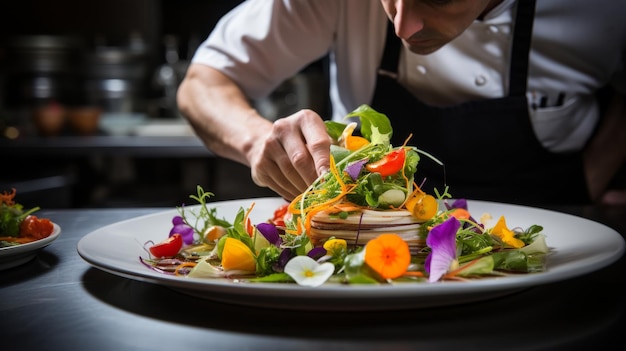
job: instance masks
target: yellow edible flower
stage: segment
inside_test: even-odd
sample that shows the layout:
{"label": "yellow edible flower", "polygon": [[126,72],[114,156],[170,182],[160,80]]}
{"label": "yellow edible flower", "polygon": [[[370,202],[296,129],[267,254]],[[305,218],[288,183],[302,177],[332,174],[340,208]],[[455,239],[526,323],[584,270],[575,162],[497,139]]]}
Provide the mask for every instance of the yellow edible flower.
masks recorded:
{"label": "yellow edible flower", "polygon": [[331,239],[327,241],[326,241],[323,246],[326,250],[328,255],[333,255],[341,253],[341,251],[346,250],[347,246],[346,240],[342,239]]}
{"label": "yellow edible flower", "polygon": [[340,145],[345,148],[351,151],[357,150],[366,145],[370,143],[370,141],[364,137],[351,135],[357,126],[357,122],[351,122],[346,126],[339,139]]}
{"label": "yellow edible flower", "polygon": [[524,242],[514,237],[515,233],[507,227],[505,217],[501,216],[496,224],[492,229],[491,234],[496,236],[502,240],[506,244],[512,247],[516,248],[520,248],[524,246]]}

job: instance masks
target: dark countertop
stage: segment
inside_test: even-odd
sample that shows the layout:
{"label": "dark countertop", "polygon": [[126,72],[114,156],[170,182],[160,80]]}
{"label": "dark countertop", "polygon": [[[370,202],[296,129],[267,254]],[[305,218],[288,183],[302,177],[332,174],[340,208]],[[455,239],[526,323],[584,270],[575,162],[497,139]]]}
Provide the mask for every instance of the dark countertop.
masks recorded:
{"label": "dark countertop", "polygon": [[[3,350],[184,350],[439,350],[598,350],[621,349],[626,323],[626,258],[622,257],[610,266],[576,278],[539,286],[496,299],[453,306],[385,312],[343,312],[274,310],[226,304],[190,296],[163,286],[123,278],[92,267],[78,256],[76,245],[84,235],[105,225],[166,209],[160,208],[76,209],[41,210],[39,216],[51,218],[63,228],[61,236],[26,264],[0,273],[0,332]],[[626,207],[581,207],[563,206],[552,209],[588,218],[606,224],[626,236]]]}

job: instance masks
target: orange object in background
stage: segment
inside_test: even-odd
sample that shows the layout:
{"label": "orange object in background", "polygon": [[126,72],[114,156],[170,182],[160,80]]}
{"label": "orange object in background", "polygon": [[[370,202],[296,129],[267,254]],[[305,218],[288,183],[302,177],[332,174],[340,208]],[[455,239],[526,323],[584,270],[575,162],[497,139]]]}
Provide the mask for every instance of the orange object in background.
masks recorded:
{"label": "orange object in background", "polygon": [[95,106],[86,106],[66,107],[54,101],[53,101],[34,109],[32,116],[32,120],[39,135],[47,137],[62,134],[67,126],[71,134],[82,135],[94,135],[98,130],[102,108]]}
{"label": "orange object in background", "polygon": [[101,108],[94,106],[82,106],[78,107],[73,107],[67,110],[67,119],[73,132],[79,135],[92,135],[96,133],[98,129],[101,112]]}
{"label": "orange object in background", "polygon": [[53,101],[34,109],[32,116],[32,120],[39,135],[44,136],[54,136],[60,134],[65,125],[66,119],[66,110],[64,106],[54,101]]}

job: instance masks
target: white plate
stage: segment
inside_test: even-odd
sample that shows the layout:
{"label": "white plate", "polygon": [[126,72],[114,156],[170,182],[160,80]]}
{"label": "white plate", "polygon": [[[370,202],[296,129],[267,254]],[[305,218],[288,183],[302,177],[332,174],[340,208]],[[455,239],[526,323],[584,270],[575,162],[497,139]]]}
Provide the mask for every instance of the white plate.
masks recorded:
{"label": "white plate", "polygon": [[[585,274],[611,264],[624,254],[625,241],[616,231],[602,224],[568,214],[520,206],[469,200],[468,204],[470,212],[476,217],[488,212],[496,221],[500,215],[505,215],[508,226],[526,228],[534,224],[543,225],[548,245],[555,250],[549,256],[547,272],[484,279],[468,282],[447,282],[395,285],[324,285],[316,288],[304,287],[293,284],[235,282],[224,279],[204,279],[180,277],[161,274],[146,267],[139,261],[139,257],[149,257],[142,245],[149,240],[157,242],[166,238],[172,225],[171,220],[178,212],[174,209],[147,215],[109,225],[87,234],[79,241],[77,248],[79,255],[90,264],[100,269],[126,278],[163,285],[198,297],[243,305],[290,309],[363,310],[383,310],[430,307],[456,304],[488,299],[508,294],[531,287],[562,280]],[[279,198],[258,198],[210,203],[209,206],[217,208],[218,217],[232,220],[241,207],[247,208],[255,201],[251,217],[254,223],[262,222],[272,217],[275,209],[285,202]]]}
{"label": "white plate", "polygon": [[52,234],[45,238],[33,242],[0,248],[0,270],[4,270],[21,265],[29,261],[35,257],[39,251],[51,243],[58,238],[61,232],[61,227],[53,222],[54,229]]}

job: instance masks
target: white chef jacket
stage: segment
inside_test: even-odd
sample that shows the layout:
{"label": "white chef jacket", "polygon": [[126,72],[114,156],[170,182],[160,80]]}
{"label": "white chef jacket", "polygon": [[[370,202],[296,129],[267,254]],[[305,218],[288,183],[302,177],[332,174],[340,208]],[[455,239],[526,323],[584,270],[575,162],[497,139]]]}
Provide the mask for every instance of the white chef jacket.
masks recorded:
{"label": "white chef jacket", "polygon": [[[363,103],[369,104],[374,92],[378,68],[383,51],[388,20],[379,0],[247,0],[225,15],[195,53],[191,62],[205,64],[220,70],[235,81],[248,97],[260,98],[269,94],[282,82],[316,60],[330,53],[330,96],[334,120],[341,121],[346,114]],[[537,0],[529,65],[528,91],[529,113],[537,137],[546,148],[555,152],[580,150],[591,135],[599,117],[598,105],[593,92],[609,83],[625,93],[624,55],[626,51],[626,0]],[[429,55],[418,55],[403,49],[400,60],[399,81],[421,101],[437,106],[447,106],[471,100],[502,97],[507,94],[514,7],[517,0],[504,0],[480,21],[476,20],[465,32],[444,47]]]}

